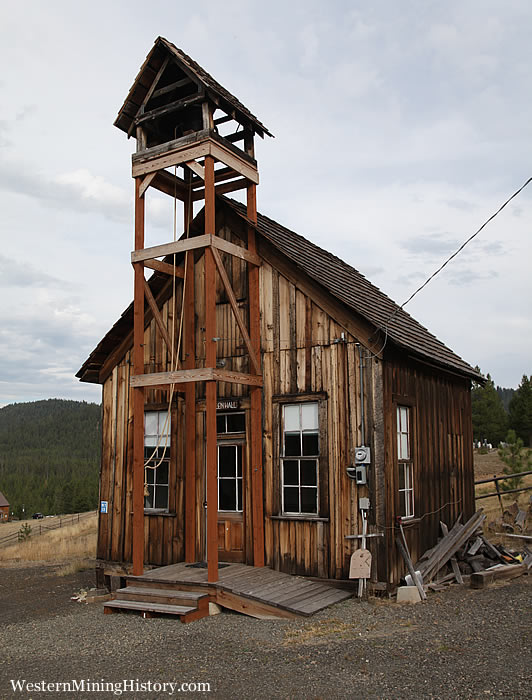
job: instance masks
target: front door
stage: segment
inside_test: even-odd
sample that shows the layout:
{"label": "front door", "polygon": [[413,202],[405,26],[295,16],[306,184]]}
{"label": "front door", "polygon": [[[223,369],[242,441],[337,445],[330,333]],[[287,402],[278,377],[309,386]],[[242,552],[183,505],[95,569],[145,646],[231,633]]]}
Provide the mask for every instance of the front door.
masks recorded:
{"label": "front door", "polygon": [[217,421],[218,443],[217,447],[218,459],[218,549],[220,561],[244,562],[244,492],[245,412],[233,412],[217,414]]}

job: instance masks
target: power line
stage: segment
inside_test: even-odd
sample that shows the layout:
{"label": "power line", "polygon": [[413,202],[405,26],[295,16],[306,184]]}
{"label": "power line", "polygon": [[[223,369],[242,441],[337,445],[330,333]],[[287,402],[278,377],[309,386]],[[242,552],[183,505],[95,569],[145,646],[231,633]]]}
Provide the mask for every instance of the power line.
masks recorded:
{"label": "power line", "polygon": [[396,308],[384,325],[387,334],[389,323],[396,315],[400,311],[445,268],[498,214],[517,196],[532,182],[532,176],[498,208],[499,209],[486,220],[475,233],[474,233],[431,275],[426,280],[418,289],[416,289],[404,303]]}

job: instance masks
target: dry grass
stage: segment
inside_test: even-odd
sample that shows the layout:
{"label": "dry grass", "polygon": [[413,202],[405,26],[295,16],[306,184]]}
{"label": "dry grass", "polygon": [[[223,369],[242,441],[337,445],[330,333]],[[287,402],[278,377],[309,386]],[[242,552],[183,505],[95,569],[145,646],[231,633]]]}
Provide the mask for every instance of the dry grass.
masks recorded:
{"label": "dry grass", "polygon": [[[70,566],[82,566],[84,561],[95,558],[96,552],[97,522],[97,513],[85,517],[78,522],[32,537],[26,541],[6,546],[0,549],[0,561],[34,561],[69,562]],[[33,527],[38,527],[33,521]],[[22,523],[17,523],[19,529]]]}

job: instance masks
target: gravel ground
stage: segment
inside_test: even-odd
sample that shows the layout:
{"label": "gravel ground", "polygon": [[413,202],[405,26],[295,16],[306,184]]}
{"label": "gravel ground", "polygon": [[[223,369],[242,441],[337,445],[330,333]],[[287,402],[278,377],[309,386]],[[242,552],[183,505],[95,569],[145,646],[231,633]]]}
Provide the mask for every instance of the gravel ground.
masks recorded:
{"label": "gravel ground", "polygon": [[[372,598],[369,602],[349,600],[309,618],[287,621],[262,621],[228,612],[185,625],[169,618],[145,619],[130,614],[102,615],[102,604],[81,605],[70,601],[70,595],[91,583],[92,575],[86,572],[59,578],[51,566],[0,570],[0,618],[3,624],[0,651],[0,698],[113,698],[112,692],[13,692],[10,679],[25,679],[29,682],[105,681],[118,683],[126,679],[146,683],[210,683],[211,698],[284,698],[288,699],[351,698],[531,698],[530,609],[531,576],[527,576],[480,591],[454,586],[440,594],[430,594],[427,603],[410,606]],[[164,698],[171,693],[156,689],[149,692],[124,691],[122,698]]]}

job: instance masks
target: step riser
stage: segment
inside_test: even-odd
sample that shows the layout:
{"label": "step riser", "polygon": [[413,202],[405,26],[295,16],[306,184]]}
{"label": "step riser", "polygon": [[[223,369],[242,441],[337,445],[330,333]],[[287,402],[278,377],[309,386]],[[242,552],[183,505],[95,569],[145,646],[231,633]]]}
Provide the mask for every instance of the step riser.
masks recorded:
{"label": "step riser", "polygon": [[[125,601],[129,600],[136,601],[154,603],[162,603],[170,605],[188,606],[196,608],[200,607],[198,603],[203,602],[201,598],[199,602],[196,598],[191,598],[186,595],[178,595],[177,591],[175,596],[170,597],[164,596],[159,596],[152,594],[129,593],[126,591],[116,593],[116,599]],[[206,601],[208,604],[208,599],[206,596]]]}
{"label": "step riser", "polygon": [[216,589],[213,587],[196,583],[176,582],[176,583],[153,580],[152,581],[131,579],[127,578],[126,581],[126,587],[130,586],[137,588],[157,588],[165,590],[173,590],[181,592],[191,592],[202,593],[206,595],[210,594],[215,595]]}

